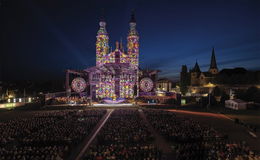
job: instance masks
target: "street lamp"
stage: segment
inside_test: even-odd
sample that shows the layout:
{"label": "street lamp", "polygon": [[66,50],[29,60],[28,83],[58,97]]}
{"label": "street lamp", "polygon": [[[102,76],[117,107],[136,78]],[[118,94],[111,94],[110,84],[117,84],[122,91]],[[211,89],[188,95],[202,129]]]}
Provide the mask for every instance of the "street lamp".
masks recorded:
{"label": "street lamp", "polygon": [[207,111],[209,109],[211,101],[210,100],[211,100],[210,97],[211,93],[208,94],[209,97],[209,102],[207,106]]}

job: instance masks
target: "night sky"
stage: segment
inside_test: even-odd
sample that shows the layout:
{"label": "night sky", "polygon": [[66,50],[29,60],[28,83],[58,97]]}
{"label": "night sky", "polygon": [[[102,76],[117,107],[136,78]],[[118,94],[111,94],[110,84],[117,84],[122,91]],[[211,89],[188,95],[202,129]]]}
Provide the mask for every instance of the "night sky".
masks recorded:
{"label": "night sky", "polygon": [[209,65],[212,47],[215,47],[216,56],[219,69],[238,67],[244,67],[251,70],[260,70],[260,0],[222,0],[188,1],[184,0],[176,1],[171,0],[167,1],[163,0],[131,0],[127,1],[121,0],[78,0],[74,1],[62,0],[1,0],[1,23],[0,27],[1,37],[1,76],[3,80],[40,80],[65,79],[65,69],[82,69],[95,65],[95,48],[96,34],[99,27],[98,23],[103,8],[105,11],[105,18],[110,39],[110,43],[115,49],[115,41],[122,39],[126,47],[126,37],[128,32],[131,10],[135,10],[137,23],[137,27],[140,37],[140,63],[142,68],[158,69],[162,71],[160,76],[170,78],[175,80],[178,79],[182,64],[186,64],[189,68],[193,67],[197,59],[200,66],[203,71],[207,71]]}

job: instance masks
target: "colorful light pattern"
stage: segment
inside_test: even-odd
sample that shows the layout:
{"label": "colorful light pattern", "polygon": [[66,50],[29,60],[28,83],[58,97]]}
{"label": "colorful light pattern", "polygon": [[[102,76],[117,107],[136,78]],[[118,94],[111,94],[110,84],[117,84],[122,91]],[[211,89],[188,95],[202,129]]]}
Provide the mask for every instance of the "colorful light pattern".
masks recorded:
{"label": "colorful light pattern", "polygon": [[125,99],[119,99],[121,98],[115,100],[109,99],[104,99],[104,102],[107,104],[117,104],[121,103],[125,101]]}
{"label": "colorful light pattern", "polygon": [[106,98],[110,97],[111,98],[115,97],[115,91],[114,87],[115,89],[114,85],[115,87],[114,83],[115,85],[114,81],[105,81],[101,82],[95,86],[99,89],[96,90],[96,97],[99,98],[97,97],[102,98]]}
{"label": "colorful light pattern", "polygon": [[134,92],[134,88],[135,80],[134,82],[135,77],[133,75],[125,74],[123,75],[121,75],[120,80],[120,97],[131,98],[133,98]]}
{"label": "colorful light pattern", "polygon": [[[97,35],[96,48],[96,67],[98,67],[98,72],[99,76],[94,76],[97,77],[96,90],[96,98],[110,98],[114,99],[121,98],[134,98],[134,87],[137,81],[138,81],[137,77],[138,71],[137,73],[139,62],[139,37],[136,30],[136,22],[130,22],[130,30],[127,39],[127,55],[124,51],[122,43],[116,43],[116,49],[108,54],[109,47],[108,42],[109,38],[105,27],[106,23],[103,21],[99,23],[100,27]],[[112,64],[116,64],[108,67],[106,66]],[[109,72],[109,70],[112,68],[113,71]]]}
{"label": "colorful light pattern", "polygon": [[128,52],[130,63],[132,64],[133,68],[137,69],[139,65],[139,61],[138,63],[139,57],[139,41],[138,43],[139,37],[135,35],[131,36],[133,35],[129,36],[128,37]]}
{"label": "colorful light pattern", "polygon": [[[138,33],[136,29],[136,25],[135,21],[131,21],[129,25],[130,25],[130,30],[127,38],[128,44],[127,44],[129,59],[131,64],[134,69],[138,69],[139,63],[139,38]],[[134,18],[133,16],[132,18]]]}
{"label": "colorful light pattern", "polygon": [[106,25],[106,23],[102,21],[100,23],[99,22],[100,28],[98,32],[96,44],[96,66],[100,66],[100,65],[104,64],[105,58],[104,58],[109,51],[109,38],[105,27]]}
{"label": "colorful light pattern", "polygon": [[140,82],[140,89],[145,92],[150,92],[153,88],[154,85],[152,80],[149,78],[143,78]]}
{"label": "colorful light pattern", "polygon": [[86,88],[86,82],[83,78],[79,77],[78,77],[74,79],[73,80],[71,84],[72,88],[75,92],[79,93],[83,92]]}
{"label": "colorful light pattern", "polygon": [[127,55],[122,52],[120,54],[120,63],[129,63],[129,59],[128,55]]}

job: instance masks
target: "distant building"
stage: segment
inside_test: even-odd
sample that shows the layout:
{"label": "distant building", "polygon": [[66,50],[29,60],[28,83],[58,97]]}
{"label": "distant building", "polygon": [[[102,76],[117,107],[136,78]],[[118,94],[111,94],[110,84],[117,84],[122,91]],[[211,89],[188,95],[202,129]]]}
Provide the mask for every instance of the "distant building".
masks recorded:
{"label": "distant building", "polygon": [[0,100],[3,100],[4,98],[3,86],[3,82],[1,80],[0,83]]}
{"label": "distant building", "polygon": [[172,85],[173,82],[170,80],[166,78],[161,78],[163,79],[159,79],[156,84],[156,90],[158,91],[171,92],[173,86]]}
{"label": "distant building", "polygon": [[188,93],[195,96],[204,95],[212,92],[213,88],[217,86],[223,90],[228,94],[230,93],[230,90],[245,90],[253,86],[260,86],[260,71],[249,71],[243,68],[226,69],[222,69],[220,72],[218,69],[215,53],[215,49],[213,47],[212,51],[209,70],[205,72],[202,72],[199,65],[197,61],[196,62],[193,68],[188,72],[187,70],[187,66],[183,64],[180,74],[180,87],[187,87]]}
{"label": "distant building", "polygon": [[182,65],[182,69],[180,75],[180,85],[190,85],[190,75],[187,69],[187,66],[186,65]]}
{"label": "distant building", "polygon": [[242,100],[238,99],[234,99],[230,100],[226,100],[225,103],[225,107],[228,108],[235,110],[243,110],[247,109],[247,107],[248,103]]}
{"label": "distant building", "polygon": [[208,71],[206,72],[201,72],[198,62],[196,62],[194,67],[190,72],[191,76],[190,81],[191,86],[200,86],[205,85],[209,83],[213,83],[214,79],[214,78],[218,73],[217,63],[216,60],[215,55],[215,51],[213,47],[212,51],[210,67]]}

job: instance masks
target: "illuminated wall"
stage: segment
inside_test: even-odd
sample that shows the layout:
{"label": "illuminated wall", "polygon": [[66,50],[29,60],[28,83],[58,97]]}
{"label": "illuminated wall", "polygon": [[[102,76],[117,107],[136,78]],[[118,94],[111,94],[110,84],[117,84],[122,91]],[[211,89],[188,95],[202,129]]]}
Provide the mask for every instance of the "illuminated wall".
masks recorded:
{"label": "illuminated wall", "polygon": [[134,96],[134,88],[135,80],[134,82],[135,76],[131,74],[124,74],[120,76],[120,97],[129,98],[133,98]]}
{"label": "illuminated wall", "polygon": [[96,48],[96,69],[101,72],[97,79],[96,86],[96,98],[134,98],[134,87],[137,82],[137,72],[139,64],[138,60],[139,58],[139,37],[137,33],[135,21],[131,20],[129,33],[127,39],[127,53],[124,52],[122,41],[120,44],[116,41],[116,47],[114,51],[109,52],[109,39],[108,34],[105,28],[106,24],[103,20],[99,23],[100,27],[97,35]]}
{"label": "illuminated wall", "polygon": [[127,46],[129,58],[130,62],[133,67],[133,68],[138,69],[139,63],[139,38],[136,28],[136,23],[134,22],[130,22],[130,29],[127,39]]}
{"label": "illuminated wall", "polygon": [[99,82],[96,86],[97,87],[96,94],[97,99],[98,97],[102,98],[106,98],[110,97],[111,98],[115,97],[115,82],[113,77],[112,79],[112,75],[102,75],[102,73]]}
{"label": "illuminated wall", "polygon": [[120,54],[120,63],[129,63],[129,56],[128,55],[123,53],[122,51]]}
{"label": "illuminated wall", "polygon": [[109,51],[109,38],[105,27],[106,25],[106,23],[102,21],[99,23],[100,27],[98,33],[96,39],[97,37],[96,46],[96,66],[100,66],[100,65],[104,64],[105,59],[104,59],[106,55]]}
{"label": "illuminated wall", "polygon": [[104,64],[109,63],[115,63],[115,52],[113,52],[109,53],[109,54],[105,56],[105,59]]}
{"label": "illuminated wall", "polygon": [[97,90],[96,91],[96,98],[133,98],[134,96],[134,86],[136,82],[135,81],[136,78],[134,74],[126,73],[128,74],[122,73],[124,74],[118,73],[114,73],[118,75],[119,75],[119,95],[116,95],[115,90],[116,82],[114,76],[111,74],[107,75],[101,74],[99,81],[96,86]]}
{"label": "illuminated wall", "polygon": [[115,49],[115,51],[110,53],[105,56],[104,55],[104,59],[103,64],[112,63],[116,63],[115,58],[116,60],[116,55],[118,55],[119,60],[120,58],[119,63],[129,63],[129,56],[120,50],[119,49]]}

